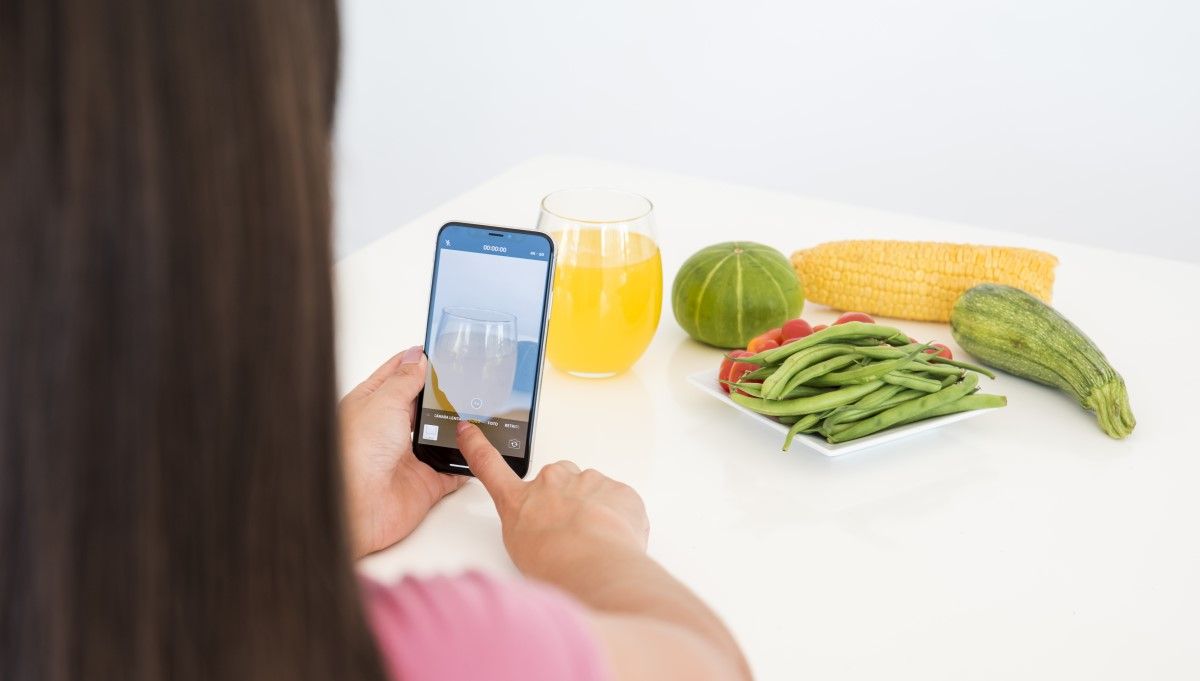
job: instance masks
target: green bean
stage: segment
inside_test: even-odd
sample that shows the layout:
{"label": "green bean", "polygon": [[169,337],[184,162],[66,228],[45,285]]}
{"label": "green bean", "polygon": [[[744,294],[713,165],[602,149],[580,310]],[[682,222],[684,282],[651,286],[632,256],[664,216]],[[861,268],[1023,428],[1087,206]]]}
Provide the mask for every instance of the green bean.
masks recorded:
{"label": "green bean", "polygon": [[773,398],[791,391],[795,387],[802,385],[815,378],[856,362],[858,358],[852,354],[840,354],[788,375],[785,382],[775,384],[774,394],[770,391],[764,390],[764,395],[769,398]]}
{"label": "green bean", "polygon": [[905,390],[904,386],[891,385],[889,384],[882,387],[849,406],[853,408],[858,408],[863,409],[873,407],[884,402],[901,391]]}
{"label": "green bean", "polygon": [[948,359],[931,354],[929,361],[939,364],[945,364],[976,372],[985,376],[991,379],[995,379],[995,374],[985,367],[961,361]]}
{"label": "green bean", "polygon": [[[867,418],[874,416],[899,405],[921,397],[927,397],[932,394],[914,390],[906,390],[888,403],[878,408],[853,413],[823,424],[820,432],[827,438],[848,429]],[[934,413],[923,413],[903,421],[892,424],[879,430],[894,428],[910,423],[946,413],[953,413],[968,409],[955,409],[949,411]],[[960,402],[964,398],[957,399],[954,403]],[[969,394],[965,397],[973,397]]]}
{"label": "green bean", "polygon": [[886,409],[882,407],[865,409],[847,409],[844,411],[836,410],[823,420],[818,431],[827,437],[830,433],[832,428],[841,424],[847,424],[867,418]]}
{"label": "green bean", "polygon": [[885,382],[894,385],[899,385],[929,393],[934,393],[941,389],[941,383],[930,379],[917,376],[901,371],[895,371],[880,378]]}
{"label": "green bean", "polygon": [[761,365],[767,365],[777,363],[802,350],[823,343],[868,337],[884,339],[903,334],[897,329],[876,324],[859,322],[849,322],[844,324],[834,325],[805,337],[788,343],[778,348],[764,351],[748,357],[738,358],[737,361]]}
{"label": "green bean", "polygon": [[[897,372],[898,376],[915,378],[924,381],[929,381],[943,388],[953,384],[962,379],[965,373],[958,373],[947,375],[933,375],[918,371],[906,371]],[[925,392],[934,392],[932,383],[922,383],[921,385],[925,388]]]}
{"label": "green bean", "polygon": [[746,373],[742,375],[741,380],[745,381],[752,380],[763,380],[767,378],[777,371],[779,367],[777,366],[765,366]]}
{"label": "green bean", "polygon": [[794,374],[818,362],[852,351],[853,346],[838,344],[830,344],[811,347],[787,358],[772,375],[772,377],[764,381],[764,395],[776,399],[787,392],[786,385]]}
{"label": "green bean", "polygon": [[762,397],[762,384],[744,384],[744,382],[734,382],[734,384],[730,384],[730,392],[737,390],[750,394],[755,397]]}
{"label": "green bean", "polygon": [[830,391],[815,387],[801,385],[794,388],[780,398],[781,399],[791,399],[801,397],[805,397],[823,394]]}
{"label": "green bean", "polygon": [[797,415],[793,415],[791,416],[781,416],[776,419],[781,423],[785,425],[791,425],[802,418],[805,417]]}
{"label": "green bean", "polygon": [[978,375],[969,374],[957,384],[930,394],[899,404],[876,415],[858,422],[849,428],[827,436],[829,443],[839,443],[865,436],[893,426],[899,423],[957,400],[973,392],[978,387]]}
{"label": "green bean", "polygon": [[843,422],[824,427],[819,433],[826,438],[827,442],[831,442],[830,438],[848,429],[856,424],[856,421],[851,421],[847,422]]}
{"label": "green bean", "polygon": [[[824,430],[840,424],[846,424],[868,418],[899,404],[929,394],[921,391],[900,388],[899,392],[883,402],[867,407],[857,407],[858,403],[834,410],[825,420],[822,426],[824,435],[830,434]],[[900,387],[898,386],[886,386],[890,387]]]}
{"label": "green bean", "polygon": [[1007,400],[1005,396],[982,393],[977,393],[964,396],[956,400],[930,410],[908,420],[895,424],[896,426],[905,425],[917,421],[957,413],[982,409],[997,408],[1006,406]]}
{"label": "green bean", "polygon": [[724,380],[720,382],[725,385],[729,386],[731,393],[736,390],[740,390],[755,397],[761,397],[761,393],[762,385],[758,383],[736,382],[726,381]]}
{"label": "green bean", "polygon": [[854,348],[854,352],[869,358],[878,360],[893,359],[904,356],[907,354],[899,348],[883,345],[876,345],[867,347],[858,347]]}
{"label": "green bean", "polygon": [[[725,385],[729,386],[731,391],[738,389],[754,397],[762,397],[762,384],[750,382],[740,382],[720,381]],[[799,386],[783,396],[783,399],[788,399],[812,396],[822,394],[829,391],[818,388],[806,386]]]}
{"label": "green bean", "polygon": [[884,347],[881,345],[882,341],[879,338],[875,337],[863,337],[865,338],[849,339],[843,342],[862,348],[869,348]]}
{"label": "green bean", "polygon": [[[918,358],[918,361],[948,365],[976,372],[993,379],[995,378],[994,373],[985,367],[957,360],[948,359],[932,353],[928,353]],[[890,349],[893,351],[903,351],[918,346],[919,344],[908,343],[906,339],[904,344],[896,345]],[[884,357],[886,357],[887,348],[877,351]]]}
{"label": "green bean", "polygon": [[851,403],[872,392],[883,385],[882,380],[865,384],[850,386],[816,395],[788,400],[768,400],[741,395],[734,392],[729,397],[736,403],[759,413],[771,416],[806,414],[828,410]]}
{"label": "green bean", "polygon": [[917,359],[910,362],[904,369],[908,371],[924,373],[935,375],[939,378],[952,375],[957,376],[961,376],[965,370],[947,365],[936,365]]}
{"label": "green bean", "polygon": [[878,406],[890,408],[904,402],[929,394],[923,391],[911,389],[904,389],[889,399]]}
{"label": "green bean", "polygon": [[[969,394],[957,400],[892,425],[891,429],[919,421],[941,416],[962,412],[983,409],[1004,407],[1007,403],[1005,396],[986,394]],[[819,432],[826,437],[842,432],[852,426],[854,421],[858,421],[865,417],[857,418],[836,418],[836,414],[826,419]],[[915,391],[907,391],[919,396],[925,394]],[[874,415],[879,410],[867,410],[875,412],[867,415]]]}
{"label": "green bean", "polygon": [[794,438],[797,434],[811,430],[822,420],[822,414],[808,414],[794,422],[791,426],[788,431],[782,448],[785,452],[789,450]]}
{"label": "green bean", "polygon": [[826,374],[818,381],[813,381],[812,385],[825,386],[859,384],[878,379],[907,365],[920,350],[917,350],[908,355],[894,359],[873,363],[857,368],[844,371]]}
{"label": "green bean", "polygon": [[943,387],[953,384],[962,378],[967,373],[961,370],[957,370],[953,373],[930,373],[923,370],[909,370],[905,369],[904,373],[913,376],[934,381],[938,383]]}

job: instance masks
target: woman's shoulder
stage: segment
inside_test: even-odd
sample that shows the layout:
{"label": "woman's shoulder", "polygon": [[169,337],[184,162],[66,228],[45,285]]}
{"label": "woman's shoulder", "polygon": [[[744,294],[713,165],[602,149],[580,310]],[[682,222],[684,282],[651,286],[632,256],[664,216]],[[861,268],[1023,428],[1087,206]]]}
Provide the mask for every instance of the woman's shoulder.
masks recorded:
{"label": "woman's shoulder", "polygon": [[407,577],[392,585],[362,578],[365,605],[379,649],[392,678],[405,681],[479,679],[550,679],[598,681],[607,678],[606,662],[597,639],[589,626],[583,607],[564,593],[545,585],[518,579],[498,579],[474,571],[455,576]]}

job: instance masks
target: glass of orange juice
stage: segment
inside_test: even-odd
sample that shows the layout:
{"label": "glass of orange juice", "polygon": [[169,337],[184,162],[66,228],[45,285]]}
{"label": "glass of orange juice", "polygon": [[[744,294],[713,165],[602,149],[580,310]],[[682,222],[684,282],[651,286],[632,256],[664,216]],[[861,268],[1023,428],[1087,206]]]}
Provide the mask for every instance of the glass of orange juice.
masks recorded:
{"label": "glass of orange juice", "polygon": [[552,311],[549,322],[547,354],[552,365],[577,377],[609,377],[629,369],[646,349],[656,330],[661,312],[663,283],[660,255],[653,228],[653,205],[643,196],[614,189],[584,188],[560,190],[543,198],[537,228],[553,237],[557,252]]}

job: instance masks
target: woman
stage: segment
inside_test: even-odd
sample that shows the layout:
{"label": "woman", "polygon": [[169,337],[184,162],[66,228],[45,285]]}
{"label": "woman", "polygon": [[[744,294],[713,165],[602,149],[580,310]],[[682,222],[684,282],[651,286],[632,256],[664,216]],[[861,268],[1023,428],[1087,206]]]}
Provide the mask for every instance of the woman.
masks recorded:
{"label": "woman", "polygon": [[337,46],[333,0],[112,0],[9,0],[0,8],[0,680],[135,679],[690,679],[747,677],[746,665],[730,634],[704,605],[644,554],[647,523],[639,497],[623,485],[565,462],[546,467],[531,483],[517,479],[474,427],[463,428],[459,445],[497,505],[507,549],[529,581],[501,581],[474,574],[379,585],[354,576],[352,559],[401,539],[462,479],[438,475],[412,457],[410,421],[426,362],[418,347],[393,358],[334,408],[329,173]]}

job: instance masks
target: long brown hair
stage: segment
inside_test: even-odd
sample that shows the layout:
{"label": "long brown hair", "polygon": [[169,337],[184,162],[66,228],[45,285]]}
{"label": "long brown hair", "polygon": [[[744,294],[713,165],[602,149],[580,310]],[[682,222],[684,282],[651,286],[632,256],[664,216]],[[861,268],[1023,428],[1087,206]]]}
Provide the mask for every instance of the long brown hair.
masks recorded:
{"label": "long brown hair", "polygon": [[336,434],[330,271],[330,141],[338,50],[335,0],[0,0],[0,680],[373,679],[383,674],[363,616],[348,547]]}

